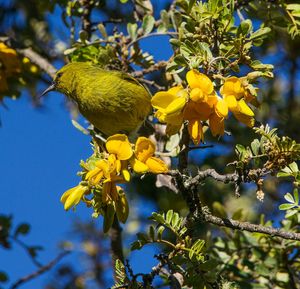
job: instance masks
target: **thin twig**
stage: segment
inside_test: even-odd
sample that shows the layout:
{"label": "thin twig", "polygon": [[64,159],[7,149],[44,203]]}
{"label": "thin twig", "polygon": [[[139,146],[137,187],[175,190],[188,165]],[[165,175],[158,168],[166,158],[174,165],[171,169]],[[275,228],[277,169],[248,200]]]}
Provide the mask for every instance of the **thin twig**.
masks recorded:
{"label": "thin twig", "polygon": [[37,53],[30,48],[27,48],[23,49],[17,48],[16,51],[20,54],[30,59],[30,61],[36,65],[42,70],[46,72],[49,76],[53,78],[55,75],[57,70],[56,69],[48,60]]}
{"label": "thin twig", "polygon": [[63,251],[65,252],[62,252],[54,259],[47,264],[41,267],[36,271],[28,275],[21,278],[11,285],[10,289],[14,289],[27,282],[35,278],[48,271],[53,267],[64,257],[71,252],[67,251]]}
{"label": "thin twig", "polygon": [[149,80],[142,78],[136,78],[140,81],[139,82],[145,83],[149,85],[154,87],[159,91],[163,90],[164,88],[165,87],[161,86],[154,81],[153,80]]}
{"label": "thin twig", "polygon": [[30,253],[30,247],[26,245],[23,241],[19,240],[16,236],[11,236],[10,238],[16,243],[22,247],[26,252],[29,256],[34,265],[40,268],[40,267],[44,266],[37,260],[36,261],[36,257]]}
{"label": "thin twig", "polygon": [[168,63],[167,61],[160,61],[156,63],[145,69],[133,72],[132,75],[133,76],[137,78],[143,77],[146,73],[147,74],[157,71],[166,67]]}
{"label": "thin twig", "polygon": [[178,168],[180,172],[184,172],[187,169],[188,165],[188,160],[189,146],[190,138],[188,130],[187,124],[184,124],[184,127],[182,131],[182,134],[180,142],[180,146],[181,150],[178,156],[178,160],[179,164],[178,163]]}

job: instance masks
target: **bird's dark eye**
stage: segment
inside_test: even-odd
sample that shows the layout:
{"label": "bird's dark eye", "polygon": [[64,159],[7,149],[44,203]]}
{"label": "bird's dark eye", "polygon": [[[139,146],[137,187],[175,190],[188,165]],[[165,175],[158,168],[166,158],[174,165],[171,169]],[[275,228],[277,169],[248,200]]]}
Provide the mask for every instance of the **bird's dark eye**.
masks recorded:
{"label": "bird's dark eye", "polygon": [[62,72],[58,72],[56,75],[56,78],[60,78],[61,77],[63,73]]}

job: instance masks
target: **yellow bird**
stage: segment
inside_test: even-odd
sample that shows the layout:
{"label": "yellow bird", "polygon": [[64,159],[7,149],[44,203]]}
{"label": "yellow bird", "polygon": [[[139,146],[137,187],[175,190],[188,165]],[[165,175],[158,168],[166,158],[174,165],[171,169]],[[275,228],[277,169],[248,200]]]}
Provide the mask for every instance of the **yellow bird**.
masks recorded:
{"label": "yellow bird", "polygon": [[43,95],[52,90],[56,90],[64,94],[76,103],[81,114],[96,128],[106,136],[110,136],[117,133],[123,133],[130,134],[136,132],[151,110],[151,96],[149,92],[146,88],[130,75],[123,72],[106,70],[92,64],[84,62],[74,62],[63,66],[55,75],[52,85],[45,90],[42,94]]}

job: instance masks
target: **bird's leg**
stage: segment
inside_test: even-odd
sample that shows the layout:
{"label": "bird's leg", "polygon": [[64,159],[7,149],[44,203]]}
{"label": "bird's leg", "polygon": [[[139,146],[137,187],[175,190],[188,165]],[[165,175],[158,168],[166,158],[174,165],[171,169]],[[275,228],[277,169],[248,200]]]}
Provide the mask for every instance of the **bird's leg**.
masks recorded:
{"label": "bird's leg", "polygon": [[106,151],[105,146],[106,141],[107,143],[107,139],[102,135],[100,131],[98,131],[95,127],[91,125],[88,129],[89,129],[90,134],[92,137],[94,142],[98,147],[98,151],[101,152]]}

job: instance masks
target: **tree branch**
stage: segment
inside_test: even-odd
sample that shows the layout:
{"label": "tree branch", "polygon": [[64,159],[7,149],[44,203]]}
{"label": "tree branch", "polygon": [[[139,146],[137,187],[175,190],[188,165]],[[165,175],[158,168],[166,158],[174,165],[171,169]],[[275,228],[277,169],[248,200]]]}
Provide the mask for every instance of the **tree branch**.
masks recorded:
{"label": "tree branch", "polygon": [[47,73],[50,77],[54,78],[55,75],[57,70],[56,69],[48,60],[37,53],[30,48],[20,49],[22,48],[16,48],[16,50],[17,52],[25,57],[29,58],[31,62],[38,66],[40,69]]}
{"label": "tree branch", "polygon": [[86,32],[88,37],[86,38],[90,39],[92,30],[91,15],[91,14],[93,7],[93,1],[87,0],[84,0],[80,1],[80,3],[83,7],[83,12],[81,17],[82,25],[82,30]]}
{"label": "tree branch", "polygon": [[71,252],[67,251],[65,251],[61,253],[54,259],[47,264],[41,267],[36,271],[28,275],[21,278],[11,285],[10,289],[14,289],[27,282],[31,280],[48,271],[54,266],[64,257]]}
{"label": "tree branch", "polygon": [[[124,264],[123,246],[122,241],[122,229],[116,216],[115,215],[114,220],[112,226],[110,230],[110,240],[111,240],[110,244],[111,250],[111,254],[113,266],[114,269],[115,267],[116,262],[118,259]],[[116,273],[114,270],[114,275],[115,281],[117,281],[115,273]]]}
{"label": "tree branch", "polygon": [[202,217],[204,221],[221,227],[226,227],[237,230],[244,231],[259,233],[266,234],[275,237],[280,237],[284,239],[295,240],[300,241],[300,233],[288,232],[281,229],[279,229],[271,227],[267,227],[262,225],[258,225],[247,222],[242,222],[234,220],[227,218],[220,218],[213,215],[202,210]]}

